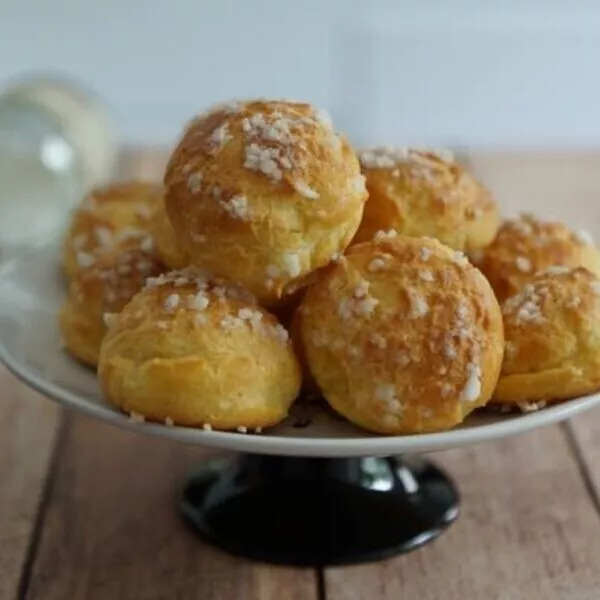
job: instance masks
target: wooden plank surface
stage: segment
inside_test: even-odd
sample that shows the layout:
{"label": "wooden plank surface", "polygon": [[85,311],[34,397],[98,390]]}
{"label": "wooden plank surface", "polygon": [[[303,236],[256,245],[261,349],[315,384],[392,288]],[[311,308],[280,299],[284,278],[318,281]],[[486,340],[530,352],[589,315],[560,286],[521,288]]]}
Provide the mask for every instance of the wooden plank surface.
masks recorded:
{"label": "wooden plank surface", "polygon": [[262,600],[311,600],[316,598],[317,586],[315,571],[273,567],[229,557],[205,544],[185,527],[174,508],[175,490],[189,469],[207,456],[207,452],[161,439],[133,434],[78,416],[71,416],[65,435],[59,467],[55,476],[26,598],[36,600],[131,600],[135,599]]}
{"label": "wooden plank surface", "polygon": [[1,392],[0,407],[0,600],[16,598],[22,573],[26,569],[31,540],[35,537],[36,516],[42,498],[60,416],[58,407],[17,381],[4,367],[0,365],[0,388]]}
{"label": "wooden plank surface", "polygon": [[587,491],[563,431],[557,426],[511,440],[433,455],[456,479],[462,495],[462,513],[458,522],[436,542],[414,553],[377,564],[328,570],[325,579],[328,600],[391,599],[446,600],[597,600],[600,596],[600,520]]}
{"label": "wooden plank surface", "polygon": [[575,418],[565,425],[569,433],[572,437],[572,441],[576,455],[578,455],[583,473],[590,488],[590,493],[593,497],[600,513],[600,407]]}

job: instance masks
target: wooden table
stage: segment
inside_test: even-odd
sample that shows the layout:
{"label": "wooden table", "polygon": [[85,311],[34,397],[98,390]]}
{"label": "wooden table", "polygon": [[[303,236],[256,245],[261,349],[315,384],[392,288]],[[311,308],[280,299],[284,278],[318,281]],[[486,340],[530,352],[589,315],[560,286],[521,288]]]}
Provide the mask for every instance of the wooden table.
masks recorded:
{"label": "wooden table", "polygon": [[[173,506],[175,484],[208,452],[158,439],[128,433],[59,409],[0,369],[0,600],[23,598],[40,600],[153,599],[246,600],[386,599],[421,600],[596,600],[600,599],[600,411],[593,411],[570,422],[505,441],[437,454],[436,458],[456,479],[463,496],[461,519],[438,541],[414,553],[375,564],[324,570],[280,568],[232,558],[199,541],[181,522]],[[489,184],[508,213],[523,208],[564,218],[600,235],[600,151],[559,153],[481,153],[470,158],[473,170]],[[164,156],[151,153],[129,153],[123,160],[123,174],[160,177]]]}

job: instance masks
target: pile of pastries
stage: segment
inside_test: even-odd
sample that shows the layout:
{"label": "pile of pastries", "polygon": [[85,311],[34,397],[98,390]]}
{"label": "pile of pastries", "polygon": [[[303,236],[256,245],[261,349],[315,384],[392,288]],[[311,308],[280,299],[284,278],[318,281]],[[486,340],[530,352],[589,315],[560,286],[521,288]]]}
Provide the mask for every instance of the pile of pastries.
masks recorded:
{"label": "pile of pastries", "polygon": [[63,265],[70,286],[58,319],[67,351],[97,369],[105,399],[135,419],[246,433],[258,432],[283,420],[299,395],[316,392],[340,415],[367,430],[389,436],[446,430],[459,424],[474,410],[484,406],[526,411],[600,390],[600,254],[589,234],[527,215],[503,221],[489,191],[445,152],[381,147],[356,152],[334,128],[327,114],[300,102],[254,100],[220,105],[193,119],[172,153],[162,183],[119,182],[91,192],[75,212],[63,244]]}

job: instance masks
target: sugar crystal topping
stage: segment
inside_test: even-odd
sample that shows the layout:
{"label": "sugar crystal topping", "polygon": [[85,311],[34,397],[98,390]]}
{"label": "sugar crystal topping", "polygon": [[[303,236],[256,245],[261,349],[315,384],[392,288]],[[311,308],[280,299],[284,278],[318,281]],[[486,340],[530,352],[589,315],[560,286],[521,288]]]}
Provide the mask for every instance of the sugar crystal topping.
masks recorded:
{"label": "sugar crystal topping", "polygon": [[458,355],[456,350],[452,344],[451,339],[446,339],[445,343],[444,344],[444,355],[450,360],[454,360],[456,359]]}
{"label": "sugar crystal topping", "polygon": [[237,316],[232,315],[228,314],[223,317],[220,322],[220,326],[224,329],[228,330],[232,330],[243,326],[244,322],[242,319]]}
{"label": "sugar crystal topping", "polygon": [[463,402],[475,402],[481,393],[481,380],[482,372],[479,365],[471,362],[467,366],[467,380],[460,394],[460,400]]}
{"label": "sugar crystal topping", "polygon": [[227,295],[227,290],[224,286],[220,285],[213,287],[213,292],[221,301],[225,300],[225,299]]}
{"label": "sugar crystal topping", "polygon": [[366,190],[366,180],[365,175],[359,174],[352,180],[351,185],[353,191],[358,194],[363,194]]}
{"label": "sugar crystal topping", "polygon": [[110,328],[116,324],[118,318],[118,314],[112,313],[104,313],[103,316],[103,321],[106,327]]}
{"label": "sugar crystal topping", "polygon": [[239,194],[234,196],[227,200],[220,200],[219,204],[223,210],[233,218],[238,220],[247,221],[250,216],[250,212],[247,197],[243,195]]}
{"label": "sugar crystal topping", "polygon": [[409,290],[410,308],[410,314],[411,318],[419,318],[425,316],[429,312],[429,308],[428,304],[426,300],[418,291],[414,290]]}
{"label": "sugar crystal topping", "polygon": [[524,236],[530,236],[533,232],[532,226],[529,221],[533,219],[528,215],[520,215],[519,218],[510,220],[506,222],[507,227],[512,228],[520,234]]}
{"label": "sugar crystal topping", "polygon": [[[282,177],[282,169],[280,164],[284,157],[279,149],[268,147],[260,147],[257,143],[252,143],[246,146],[245,155],[244,167],[250,170],[259,171],[266,175],[273,181],[280,181]],[[288,168],[292,166],[287,158]]]}
{"label": "sugar crystal topping", "polygon": [[303,180],[298,179],[293,182],[293,187],[298,193],[306,198],[311,199],[318,199],[320,194],[313,189]]}
{"label": "sugar crystal topping", "polygon": [[351,298],[342,298],[338,306],[338,315],[344,319],[348,319],[354,316],[370,316],[374,311],[379,302],[377,299],[371,297],[357,298],[353,297]]}
{"label": "sugar crystal topping", "polygon": [[196,294],[188,296],[186,300],[186,306],[190,309],[200,311],[205,310],[208,306],[210,302],[209,298],[204,291],[201,291]]}
{"label": "sugar crystal topping", "polygon": [[[442,349],[444,356],[452,362],[458,359],[462,340],[469,342],[469,362],[466,369],[466,380],[460,395],[461,402],[471,402],[477,399],[481,391],[481,368],[479,363],[481,356],[481,347],[475,336],[474,322],[470,318],[471,314],[468,305],[461,299],[455,307],[455,322],[449,333],[445,335]],[[447,372],[445,367],[440,371]],[[453,391],[449,388],[448,395]],[[442,395],[445,396],[444,391],[442,387]]]}
{"label": "sugar crystal topping", "polygon": [[426,261],[430,258],[433,253],[433,251],[429,248],[425,246],[420,249],[420,254],[422,261]]}
{"label": "sugar crystal topping", "polygon": [[286,272],[292,277],[297,277],[301,274],[302,270],[299,254],[295,253],[284,253],[282,256],[282,261],[284,265]]}
{"label": "sugar crystal topping", "polygon": [[387,341],[385,337],[380,334],[376,333],[374,333],[370,335],[369,341],[375,346],[381,349],[385,349],[387,346]]}
{"label": "sugar crystal topping", "polygon": [[[285,114],[278,109],[270,113],[256,113],[242,120],[242,129],[246,137],[244,168],[251,170],[261,172],[274,182],[281,181],[284,171],[288,171],[299,164],[300,158],[296,150],[304,147],[299,130],[311,124],[322,123],[320,114],[314,111],[311,116],[297,114],[293,115]],[[297,192],[309,199],[318,199],[318,193],[302,180],[296,180],[293,185]],[[330,126],[326,125],[332,136],[336,137]]]}
{"label": "sugar crystal topping", "polygon": [[507,300],[504,304],[502,311],[504,315],[511,315],[515,317],[518,322],[526,322],[539,323],[544,321],[540,304],[542,297],[547,294],[547,288],[543,288],[535,284],[526,284],[520,292]]}
{"label": "sugar crystal topping", "polygon": [[147,236],[143,237],[140,243],[140,249],[145,252],[149,253],[153,251],[154,247],[154,240],[152,236],[150,235],[145,235]]}
{"label": "sugar crystal topping", "polygon": [[93,231],[95,237],[98,243],[102,247],[110,247],[113,243],[113,233],[109,228],[105,227],[95,227]]}
{"label": "sugar crystal topping", "polygon": [[375,243],[377,243],[396,238],[398,234],[395,230],[390,229],[386,231],[380,230],[376,232],[373,239]]}
{"label": "sugar crystal topping", "polygon": [[374,390],[374,395],[376,400],[383,404],[385,411],[393,415],[400,416],[402,415],[404,409],[402,404],[396,395],[396,390],[394,384],[384,383],[379,383]]}
{"label": "sugar crystal topping", "polygon": [[203,176],[202,172],[192,172],[188,177],[187,182],[187,186],[189,190],[192,194],[196,194],[200,192],[202,188],[202,182]]}
{"label": "sugar crystal topping", "polygon": [[[433,155],[444,161],[453,161],[453,154],[450,150],[438,149],[397,148],[390,146],[381,146],[364,150],[359,153],[359,159],[363,167],[375,169],[393,169],[397,166],[404,163],[414,162],[426,167],[431,166],[431,160],[428,155]],[[399,175],[393,173],[396,178]]]}
{"label": "sugar crystal topping", "polygon": [[238,311],[237,316],[244,321],[248,322],[253,330],[257,331],[261,329],[263,315],[261,310],[244,307]]}
{"label": "sugar crystal topping", "polygon": [[543,270],[538,272],[537,275],[561,275],[570,273],[573,269],[571,267],[560,265],[552,265]]}
{"label": "sugar crystal topping", "polygon": [[523,402],[517,402],[517,407],[522,411],[520,412],[526,413],[535,412],[545,407],[547,403],[545,401],[531,402],[521,401]]}
{"label": "sugar crystal topping", "polygon": [[338,306],[338,315],[344,319],[348,319],[354,316],[370,316],[379,302],[376,298],[369,296],[369,291],[370,283],[366,280],[362,279],[353,288],[351,297],[347,298],[342,298]]}
{"label": "sugar crystal topping", "polygon": [[210,138],[210,154],[215,155],[230,141],[233,137],[229,131],[226,123],[223,123],[212,131]]}
{"label": "sugar crystal topping", "polygon": [[165,300],[164,306],[167,311],[171,312],[175,310],[179,306],[181,298],[178,294],[170,294]]}
{"label": "sugar crystal topping", "polygon": [[531,261],[526,257],[522,256],[518,256],[515,261],[518,270],[522,272],[527,273],[532,270],[532,265]]}
{"label": "sugar crystal topping", "polygon": [[280,324],[278,323],[271,327],[271,329],[276,338],[283,344],[287,344],[289,337],[288,331]]}
{"label": "sugar crystal topping", "polygon": [[140,240],[148,235],[147,231],[135,227],[125,226],[115,237],[115,242],[120,243],[125,242],[131,240]]}
{"label": "sugar crystal topping", "polygon": [[368,294],[370,286],[370,282],[363,279],[358,282],[353,291],[353,296],[356,298],[365,298]]}
{"label": "sugar crystal topping", "polygon": [[76,254],[76,258],[78,266],[84,268],[90,267],[95,264],[96,260],[95,256],[88,252],[78,251]]}
{"label": "sugar crystal topping", "polygon": [[461,251],[455,251],[452,256],[451,260],[456,264],[462,267],[466,267],[469,263],[468,259],[465,254]]}
{"label": "sugar crystal topping", "polygon": [[388,146],[383,146],[364,150],[359,153],[359,160],[363,167],[377,169],[394,168],[397,164],[402,163],[407,161],[409,157],[409,150],[406,148],[395,148]]}
{"label": "sugar crystal topping", "polygon": [[370,261],[369,266],[368,264],[367,270],[371,272],[376,272],[384,270],[386,266],[386,260],[381,257],[376,257]]}
{"label": "sugar crystal topping", "polygon": [[368,316],[372,314],[379,303],[377,299],[371,297],[367,297],[355,303],[354,307],[354,311],[356,315],[361,316]]}
{"label": "sugar crystal topping", "polygon": [[240,300],[252,303],[254,302],[254,298],[252,294],[240,286],[204,272],[193,267],[186,267],[186,268],[159,275],[156,277],[151,277],[146,280],[145,289],[148,289],[170,285],[177,287],[189,285],[194,286],[198,292],[204,291],[211,292],[218,297]]}

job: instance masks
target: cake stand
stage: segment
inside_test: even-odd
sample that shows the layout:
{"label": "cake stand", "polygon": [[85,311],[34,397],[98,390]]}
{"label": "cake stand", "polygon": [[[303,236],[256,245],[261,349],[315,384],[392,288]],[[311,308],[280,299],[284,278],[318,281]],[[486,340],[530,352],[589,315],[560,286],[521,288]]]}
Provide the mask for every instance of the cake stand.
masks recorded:
{"label": "cake stand", "polygon": [[103,401],[94,372],[71,359],[61,348],[56,316],[65,291],[65,283],[58,269],[58,251],[55,245],[41,245],[0,268],[0,360],[25,383],[59,403],[117,426],[186,443],[239,452],[236,460],[205,462],[183,485],[177,496],[178,509],[195,531],[215,545],[234,554],[277,563],[300,565],[332,565],[369,561],[412,550],[437,537],[459,514],[459,496],[450,478],[430,462],[417,457],[425,453],[499,439],[567,419],[600,403],[600,395],[579,398],[529,414],[497,414],[483,411],[468,418],[462,426],[447,432],[410,436],[383,437],[368,434],[329,412],[321,399],[299,399],[288,420],[262,434],[211,431],[150,423],[136,423]]}

